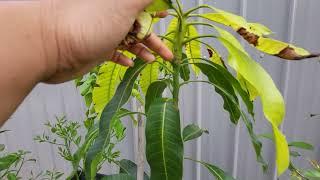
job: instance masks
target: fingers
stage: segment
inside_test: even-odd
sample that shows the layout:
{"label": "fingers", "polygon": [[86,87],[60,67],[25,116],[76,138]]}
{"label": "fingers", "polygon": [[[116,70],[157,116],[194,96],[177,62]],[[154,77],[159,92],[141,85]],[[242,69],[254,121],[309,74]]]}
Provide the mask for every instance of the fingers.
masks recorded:
{"label": "fingers", "polygon": [[143,43],[144,44],[150,49],[161,56],[163,59],[168,60],[172,60],[174,56],[173,55],[171,51],[169,49],[161,40],[156,34],[152,33],[151,34]]}
{"label": "fingers", "polygon": [[155,60],[155,56],[142,44],[141,43],[137,44],[129,48],[128,47],[128,51],[134,54],[143,59],[147,62],[151,62]]}
{"label": "fingers", "polygon": [[166,11],[159,11],[161,12],[155,12],[157,13],[153,14],[153,17],[158,18],[166,18],[164,17],[168,16],[169,13]]}
{"label": "fingers", "polygon": [[114,51],[114,52],[113,56],[111,60],[116,63],[124,66],[128,66],[132,67],[134,64],[132,60],[121,53],[117,51]]}

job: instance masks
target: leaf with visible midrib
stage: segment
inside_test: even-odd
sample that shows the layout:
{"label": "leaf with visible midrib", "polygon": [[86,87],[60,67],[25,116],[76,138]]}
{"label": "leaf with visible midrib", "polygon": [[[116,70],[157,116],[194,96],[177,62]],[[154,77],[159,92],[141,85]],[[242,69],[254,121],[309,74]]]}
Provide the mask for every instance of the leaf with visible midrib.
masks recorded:
{"label": "leaf with visible midrib", "polygon": [[239,43],[229,32],[226,37],[226,34],[225,34],[217,39],[225,46],[229,53],[228,61],[230,66],[234,68],[242,77],[254,87],[258,94],[261,98],[263,109],[265,116],[272,126],[275,140],[276,148],[276,160],[278,171],[279,176],[288,168],[289,164],[289,151],[287,142],[285,137],[282,133],[278,128],[282,122],[285,114],[285,104],[283,98],[281,94],[277,88],[269,74],[256,62],[246,53],[242,49],[237,48],[237,43],[239,46]]}
{"label": "leaf with visible midrib", "polygon": [[158,99],[152,103],[147,114],[146,129],[146,153],[147,159],[151,169],[151,180],[181,180],[183,172],[183,143],[181,135],[180,122],[180,117],[179,112],[177,108],[174,104],[172,100],[164,99]]}
{"label": "leaf with visible midrib", "polygon": [[19,158],[19,156],[15,153],[11,153],[13,154],[6,155],[8,156],[0,157],[0,171],[7,169],[16,162]]}
{"label": "leaf with visible midrib", "polygon": [[195,160],[188,158],[184,158],[198,163],[199,163],[208,169],[209,172],[216,177],[217,180],[235,180],[232,176],[225,172],[223,170],[216,166],[202,161]]}
{"label": "leaf with visible midrib", "polygon": [[[185,49],[186,55],[189,59],[190,62],[195,63],[200,61],[200,60],[196,58],[202,58],[201,51],[201,43],[198,41],[194,40],[189,42],[185,45]],[[187,30],[186,35],[186,36],[190,38],[191,37],[196,37],[200,35],[195,27],[190,25]],[[195,66],[192,64],[191,66],[196,75],[200,74],[199,73],[199,69]]]}
{"label": "leaf with visible midrib", "polygon": [[163,81],[156,81],[150,85],[146,94],[145,112],[148,112],[150,106],[155,99],[162,97],[162,95],[167,86],[167,84]]}
{"label": "leaf with visible midrib", "polygon": [[182,61],[183,65],[181,65],[180,72],[180,76],[184,81],[188,81],[190,78],[190,70],[188,62],[187,55],[183,53],[182,57],[183,61],[183,63]]}
{"label": "leaf with visible midrib", "polygon": [[148,64],[141,73],[140,84],[139,82],[142,91],[145,95],[146,94],[148,89],[150,85],[151,84],[157,80],[158,80],[159,74],[159,63],[155,62],[155,63]]}
{"label": "leaf with visible midrib", "polygon": [[236,125],[240,117],[240,110],[236,107],[240,105],[239,104],[237,96],[234,91],[234,89],[232,85],[221,73],[211,66],[203,63],[195,63],[195,67],[196,65],[202,72],[204,74],[208,77],[208,80],[216,86],[223,88],[226,91],[232,96],[233,101],[227,96],[225,92],[224,92],[220,89],[216,87],[215,86],[215,91],[222,96],[222,97],[224,101],[224,109],[229,112],[230,116],[230,120]]}
{"label": "leaf with visible midrib", "polygon": [[[120,173],[128,174],[134,177],[137,177],[137,165],[133,162],[129,160],[125,159],[121,160],[118,164],[118,165],[120,168],[119,174]],[[144,174],[144,180],[149,180],[149,178],[147,174],[145,172]]]}
{"label": "leaf with visible midrib", "polygon": [[[246,93],[242,88],[240,84],[226,69],[221,66],[210,61],[205,61],[210,64],[200,63],[196,63],[196,64],[200,69],[203,72],[209,77],[213,76],[224,77],[227,81],[229,83],[233,86],[234,90],[238,93],[247,107],[247,109],[249,113],[252,117],[254,116],[253,109],[253,103],[250,99],[249,94]],[[235,106],[232,107],[237,108],[237,111],[239,111],[240,115],[245,123],[247,128],[254,148],[258,162],[261,163],[263,170],[266,171],[267,169],[267,165],[265,161],[262,156],[262,144],[254,133],[252,124],[247,118],[240,108],[240,107],[233,95],[226,89],[224,89],[223,85],[222,87],[218,84],[216,84],[221,93],[223,93],[225,97],[229,99],[229,102],[233,103]],[[213,80],[212,83],[216,83]]]}
{"label": "leaf with visible midrib", "polygon": [[117,174],[113,175],[108,175],[101,178],[100,180],[135,180],[137,179],[133,176],[126,174]]}
{"label": "leaf with visible midrib", "polygon": [[120,76],[122,72],[126,70],[127,69],[118,64],[111,62],[107,62],[106,64],[102,65],[99,71],[96,82],[97,86],[93,90],[92,95],[92,99],[94,103],[94,107],[96,112],[99,114],[101,113],[106,104],[110,101],[114,94],[117,86],[120,82]]}
{"label": "leaf with visible midrib", "polygon": [[191,124],[187,126],[183,129],[183,141],[185,142],[190,140],[195,139],[199,137],[204,133],[209,134],[208,130],[202,129],[198,126],[194,124]]}
{"label": "leaf with visible midrib", "polygon": [[128,69],[124,76],[123,80],[118,87],[116,93],[110,101],[105,107],[101,115],[99,126],[99,133],[94,143],[90,148],[87,155],[85,163],[85,172],[87,179],[94,179],[97,172],[97,167],[102,157],[103,151],[105,147],[109,144],[110,140],[110,124],[112,119],[121,108],[128,100],[131,94],[134,83],[140,73],[146,65],[141,59],[136,59],[134,67]]}

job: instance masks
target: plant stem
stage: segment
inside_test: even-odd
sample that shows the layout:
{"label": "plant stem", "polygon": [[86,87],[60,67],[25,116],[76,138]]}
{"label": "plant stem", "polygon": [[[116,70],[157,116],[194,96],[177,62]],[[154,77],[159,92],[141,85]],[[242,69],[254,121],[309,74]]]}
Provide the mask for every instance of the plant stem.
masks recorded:
{"label": "plant stem", "polygon": [[[176,28],[176,41],[174,44],[173,49],[174,57],[175,57],[172,63],[173,69],[173,99],[176,106],[178,107],[179,97],[179,93],[180,85],[179,87],[180,81],[180,69],[182,60],[182,56],[183,52],[182,50],[184,39],[185,34],[187,29],[186,20],[182,15],[180,15],[178,19],[178,24]],[[180,4],[178,0],[177,1],[177,2],[179,6],[180,14],[182,14],[183,14],[181,5]]]}
{"label": "plant stem", "polygon": [[[145,136],[144,132],[145,132],[143,119],[141,114],[138,114],[138,155],[137,160],[138,158],[137,167],[137,180],[143,180],[144,178],[144,172],[145,154]],[[138,111],[143,111],[143,107],[141,105],[138,109]]]}

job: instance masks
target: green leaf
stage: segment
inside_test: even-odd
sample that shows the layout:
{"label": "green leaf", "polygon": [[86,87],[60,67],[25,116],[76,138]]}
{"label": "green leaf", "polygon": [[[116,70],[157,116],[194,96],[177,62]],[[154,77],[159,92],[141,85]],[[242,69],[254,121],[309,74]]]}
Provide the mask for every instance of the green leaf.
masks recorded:
{"label": "green leaf", "polygon": [[[209,81],[215,86],[215,91],[222,96],[222,97],[224,101],[224,109],[229,112],[230,116],[230,120],[236,125],[240,117],[240,112],[239,107],[238,109],[239,104],[237,96],[234,91],[234,89],[231,83],[217,70],[211,66],[207,64],[201,63],[196,63],[195,65],[207,76]],[[227,95],[229,95],[230,93],[231,97]],[[227,92],[228,94],[225,93]]]}
{"label": "green leaf", "polygon": [[116,88],[120,82],[120,76],[126,69],[126,68],[118,64],[117,64],[110,61],[100,67],[99,73],[96,81],[97,87],[94,88],[92,93],[92,97],[94,104],[95,111],[99,114],[101,113],[106,105],[111,99],[115,93]]}
{"label": "green leaf", "polygon": [[159,74],[159,63],[153,63],[149,64],[143,69],[141,73],[140,86],[143,93],[146,94],[149,87],[152,83],[158,80]]}
{"label": "green leaf", "polygon": [[153,0],[153,1],[146,9],[146,11],[151,12],[157,12],[166,10],[172,7],[172,3],[171,0]]}
{"label": "green leaf", "polygon": [[161,97],[164,91],[167,87],[167,86],[166,82],[162,81],[157,81],[153,83],[149,86],[146,96],[145,111],[146,112],[150,111],[149,110],[150,105],[154,102],[153,101]]}
{"label": "green leaf", "polygon": [[320,178],[320,171],[318,170],[314,170],[316,169],[312,170],[309,170],[305,171],[304,175],[308,178]]}
{"label": "green leaf", "polygon": [[7,179],[10,180],[16,180],[19,178],[15,175],[17,174],[12,173],[8,173],[7,175]]}
{"label": "green leaf", "polygon": [[274,137],[273,134],[267,133],[263,134],[261,134],[257,137],[261,138],[265,138],[268,139],[272,141],[274,141]]}
{"label": "green leaf", "polygon": [[199,163],[205,167],[214,177],[218,180],[235,180],[232,176],[225,172],[223,170],[216,166],[202,161],[195,160],[188,158],[185,159],[191,160],[195,162]]}
{"label": "green leaf", "polygon": [[[186,43],[185,47],[185,51],[188,58],[191,63],[195,63],[201,61],[198,59],[202,57],[201,52],[201,43],[198,41],[194,40],[187,43]],[[189,24],[186,34],[186,36],[190,38],[191,37],[195,37],[199,36],[199,34],[197,30],[194,26],[190,25]],[[198,75],[200,71],[199,70],[197,67],[192,64],[191,66],[196,75]]]}
{"label": "green leaf", "polygon": [[261,165],[264,172],[266,172],[268,168],[268,164],[265,161],[262,155],[262,142],[260,141],[259,140],[258,136],[256,135],[254,131],[252,122],[248,119],[246,115],[242,112],[241,115],[244,122],[246,126],[248,132],[250,136],[252,144],[254,148],[256,154],[257,162],[259,162]]}
{"label": "green leaf", "polygon": [[151,170],[151,180],[181,180],[183,173],[183,141],[181,135],[180,122],[180,118],[179,111],[172,100],[164,99],[158,99],[152,103],[150,107],[147,115],[146,128],[146,152],[147,160],[150,166]]}
{"label": "green leaf", "polygon": [[131,94],[134,83],[140,73],[146,65],[141,59],[136,59],[134,67],[128,69],[124,76],[123,80],[118,87],[115,94],[108,104],[107,104],[102,112],[99,124],[99,133],[94,143],[90,148],[87,154],[85,165],[85,172],[87,179],[94,179],[97,172],[97,167],[101,160],[103,155],[103,151],[110,141],[110,124],[112,119],[121,108],[128,100]]}
{"label": "green leaf", "polygon": [[124,139],[126,134],[125,133],[126,128],[123,124],[121,120],[121,119],[116,116],[116,117],[113,118],[111,124],[110,128],[111,126],[111,128],[114,132],[115,136],[118,141],[120,141]]}
{"label": "green leaf", "polygon": [[0,144],[0,152],[4,151],[5,149],[5,145],[4,144]]}
{"label": "green leaf", "polygon": [[298,152],[296,151],[290,151],[290,156],[294,157],[298,157],[302,155]]}
{"label": "green leaf", "polygon": [[182,60],[183,65],[181,65],[180,72],[180,76],[184,81],[188,81],[190,78],[190,70],[188,62],[189,62],[187,58],[187,56],[188,55],[184,54],[182,56],[183,62]]}
{"label": "green leaf", "polygon": [[85,82],[81,85],[79,86],[80,92],[82,96],[84,96],[88,94],[89,93],[91,92],[89,91],[93,89],[91,89],[93,85],[93,83],[94,83],[96,79],[95,76],[91,75],[85,80]]}
{"label": "green leaf", "polygon": [[108,175],[101,178],[101,180],[136,180],[136,178],[130,175],[126,174],[117,174],[113,175]]}
{"label": "green leaf", "polygon": [[[221,76],[225,78],[233,87],[235,91],[239,94],[246,106],[249,113],[253,118],[254,115],[253,102],[251,101],[249,96],[247,92],[243,89],[239,81],[235,78],[233,76],[227,69],[213,62],[206,60],[205,62],[209,64],[211,66],[209,67],[205,67],[207,68],[202,70],[205,71],[205,70],[210,71],[205,73],[212,73],[214,72],[219,74],[219,76]],[[201,63],[204,64],[201,66],[209,66],[206,64]],[[229,95],[229,97],[232,97],[234,95]],[[196,66],[198,64],[197,62]],[[236,100],[235,102],[237,102]]]}
{"label": "green leaf", "polygon": [[202,129],[198,126],[194,124],[191,124],[187,126],[183,129],[183,141],[185,142],[190,140],[195,139],[199,137],[204,133],[209,134],[209,131],[204,129]]}
{"label": "green leaf", "polygon": [[289,147],[293,147],[307,150],[314,150],[314,149],[313,145],[305,142],[296,141],[298,142],[291,142],[287,145],[289,145]]}
{"label": "green leaf", "polygon": [[283,98],[273,81],[269,74],[245,52],[237,47],[237,45],[233,43],[238,41],[230,34],[227,37],[225,32],[223,36],[219,37],[220,42],[226,47],[229,53],[229,65],[233,68],[248,82],[253,86],[261,98],[264,113],[267,119],[272,126],[275,139],[276,149],[276,160],[278,171],[278,175],[280,175],[288,168],[289,164],[289,152],[287,142],[285,137],[278,128],[278,127],[282,122],[285,112],[285,106]]}
{"label": "green leaf", "polygon": [[[137,165],[133,162],[129,160],[124,159],[120,161],[118,165],[119,165],[120,169],[120,172],[119,173],[127,174],[133,176],[133,177],[137,177]],[[149,180],[149,176],[145,173],[144,174],[144,180]]]}
{"label": "green leaf", "polygon": [[12,165],[19,159],[19,155],[15,153],[14,153],[7,155],[3,157],[0,157],[0,171],[7,169]]}

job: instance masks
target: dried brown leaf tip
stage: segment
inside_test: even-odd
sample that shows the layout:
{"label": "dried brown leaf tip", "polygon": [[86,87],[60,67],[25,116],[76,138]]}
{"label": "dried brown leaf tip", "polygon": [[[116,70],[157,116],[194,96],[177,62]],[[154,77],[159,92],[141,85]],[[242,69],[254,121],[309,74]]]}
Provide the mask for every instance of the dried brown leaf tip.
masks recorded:
{"label": "dried brown leaf tip", "polygon": [[258,42],[259,36],[253,33],[247,31],[245,28],[241,27],[237,32],[247,41],[251,44],[255,46],[259,45],[258,44]]}
{"label": "dried brown leaf tip", "polygon": [[290,60],[301,60],[310,58],[319,57],[320,55],[320,54],[312,54],[305,50],[301,48],[298,48],[292,45],[279,41],[263,37],[261,37],[253,33],[242,27],[236,32],[240,35],[250,44],[254,45],[257,49],[268,54],[279,57],[283,59]]}
{"label": "dried brown leaf tip", "polygon": [[277,56],[283,59],[292,60],[301,60],[311,58],[319,57],[319,54],[302,55],[300,55],[296,52],[294,48],[287,46],[289,47],[287,47],[281,51],[275,56]]}

